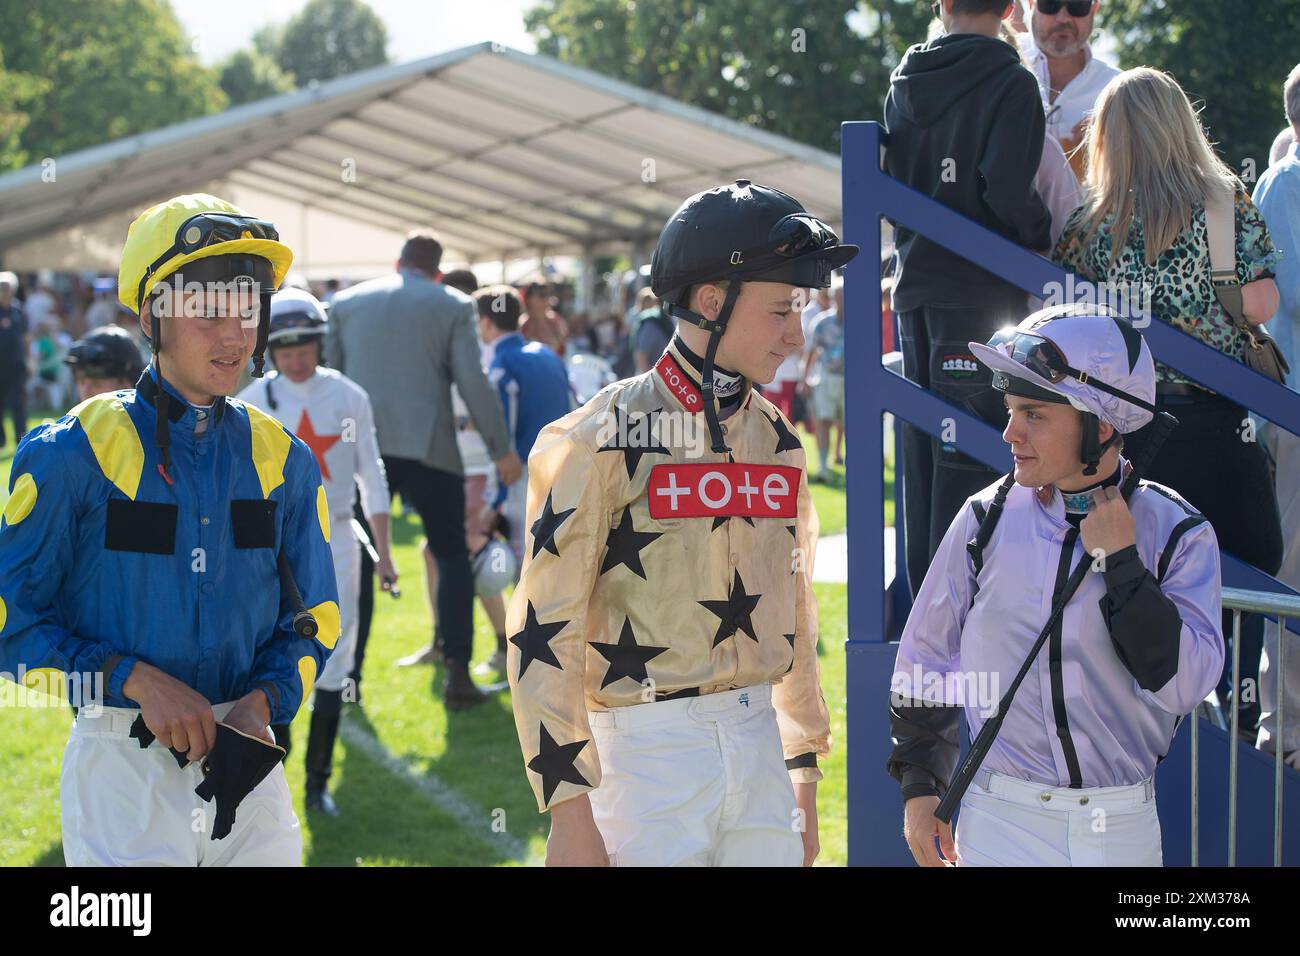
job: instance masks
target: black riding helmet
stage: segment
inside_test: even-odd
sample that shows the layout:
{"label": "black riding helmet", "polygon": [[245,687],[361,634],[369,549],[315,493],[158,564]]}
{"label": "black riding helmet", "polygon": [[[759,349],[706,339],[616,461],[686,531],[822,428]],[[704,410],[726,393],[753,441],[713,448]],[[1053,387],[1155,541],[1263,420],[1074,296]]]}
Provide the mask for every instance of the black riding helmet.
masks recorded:
{"label": "black riding helmet", "polygon": [[[719,340],[724,333],[744,280],[786,283],[801,288],[828,288],[832,271],[855,258],[858,246],[841,244],[835,232],[785,192],[743,180],[738,181],[701,192],[687,199],[667,222],[659,238],[651,264],[651,288],[663,301],[666,313],[710,332],[702,376],[705,413],[715,454],[729,451],[722,439],[713,392],[713,367]],[[689,308],[688,293],[694,285],[725,280],[729,282],[725,301],[716,320],[711,321]]]}
{"label": "black riding helmet", "polygon": [[62,362],[74,370],[94,379],[122,379],[135,383],[145,368],[140,350],[131,334],[118,326],[106,326],[90,331],[70,347]]}

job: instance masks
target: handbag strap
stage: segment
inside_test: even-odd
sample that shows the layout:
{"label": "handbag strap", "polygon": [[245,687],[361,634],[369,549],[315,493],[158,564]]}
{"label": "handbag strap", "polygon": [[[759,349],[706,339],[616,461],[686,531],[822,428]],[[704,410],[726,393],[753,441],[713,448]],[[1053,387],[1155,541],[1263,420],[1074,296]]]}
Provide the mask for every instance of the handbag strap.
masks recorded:
{"label": "handbag strap", "polygon": [[1205,210],[1212,286],[1219,303],[1233,320],[1245,331],[1250,332],[1250,325],[1245,319],[1241,289],[1236,268],[1234,193],[1231,187],[1225,186],[1214,191],[1205,201]]}

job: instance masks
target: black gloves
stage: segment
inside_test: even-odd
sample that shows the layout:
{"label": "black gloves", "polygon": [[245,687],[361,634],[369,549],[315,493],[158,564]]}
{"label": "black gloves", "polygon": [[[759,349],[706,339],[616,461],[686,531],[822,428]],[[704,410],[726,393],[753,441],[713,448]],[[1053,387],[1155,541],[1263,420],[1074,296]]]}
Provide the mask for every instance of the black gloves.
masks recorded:
{"label": "black gloves", "polygon": [[226,724],[217,722],[217,743],[202,763],[203,780],[194,792],[205,801],[211,802],[215,796],[217,813],[212,835],[213,840],[222,839],[229,834],[235,819],[235,811],[240,802],[272,771],[285,755],[284,749],[263,739],[247,735]]}
{"label": "black gloves", "polygon": [[[156,739],[155,735],[147,728],[142,715],[138,715],[132,725],[129,736],[138,740],[141,749],[147,749]],[[189,760],[185,752],[181,752],[175,748],[169,748],[181,768],[188,766]]]}
{"label": "black gloves", "polygon": [[[274,768],[286,755],[284,748],[261,739],[247,735],[221,722],[217,721],[217,739],[212,751],[204,757],[201,766],[204,778],[194,792],[206,802],[216,799],[217,814],[212,833],[212,840],[221,840],[231,832],[237,806]],[[141,749],[148,748],[156,738],[139,715],[134,721],[129,736],[139,741]],[[186,754],[171,747],[171,752],[182,769],[190,763]]]}

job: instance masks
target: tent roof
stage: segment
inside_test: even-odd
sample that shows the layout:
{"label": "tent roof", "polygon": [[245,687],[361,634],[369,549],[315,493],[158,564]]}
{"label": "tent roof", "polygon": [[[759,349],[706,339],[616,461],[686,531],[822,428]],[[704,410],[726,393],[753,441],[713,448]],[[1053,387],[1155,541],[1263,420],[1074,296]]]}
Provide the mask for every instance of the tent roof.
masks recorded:
{"label": "tent roof", "polygon": [[114,214],[126,216],[160,200],[219,181],[236,187],[236,195],[258,194],[326,215],[336,229],[351,223],[396,234],[431,225],[440,235],[450,258],[473,262],[528,256],[610,252],[653,239],[684,196],[717,183],[746,177],[793,193],[815,214],[838,223],[841,191],[837,156],[550,58],[483,43],[410,63],[381,67],[59,157],[50,182],[41,163],[0,176],[0,251]]}

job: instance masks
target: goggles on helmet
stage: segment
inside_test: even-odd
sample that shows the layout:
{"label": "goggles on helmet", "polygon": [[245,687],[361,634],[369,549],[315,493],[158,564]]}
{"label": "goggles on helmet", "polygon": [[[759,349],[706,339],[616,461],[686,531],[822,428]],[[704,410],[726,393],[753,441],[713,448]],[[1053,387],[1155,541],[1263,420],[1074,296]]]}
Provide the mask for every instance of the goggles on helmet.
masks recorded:
{"label": "goggles on helmet", "polygon": [[222,213],[206,212],[189,218],[178,227],[175,240],[171,246],[152,262],[141,277],[137,294],[137,305],[143,305],[145,287],[154,273],[176,255],[189,254],[211,245],[248,238],[278,241],[279,236],[275,226],[268,221]]}
{"label": "goggles on helmet", "polygon": [[775,223],[769,233],[768,240],[771,253],[782,258],[794,258],[839,246],[839,237],[827,224],[809,214],[790,214]]}
{"label": "goggles on helmet", "polygon": [[1000,329],[989,341],[988,346],[1002,351],[1015,361],[1054,385],[1067,377],[1133,404],[1154,414],[1158,410],[1151,403],[1090,376],[1085,372],[1071,367],[1063,351],[1047,337],[1023,331],[1017,328]]}

